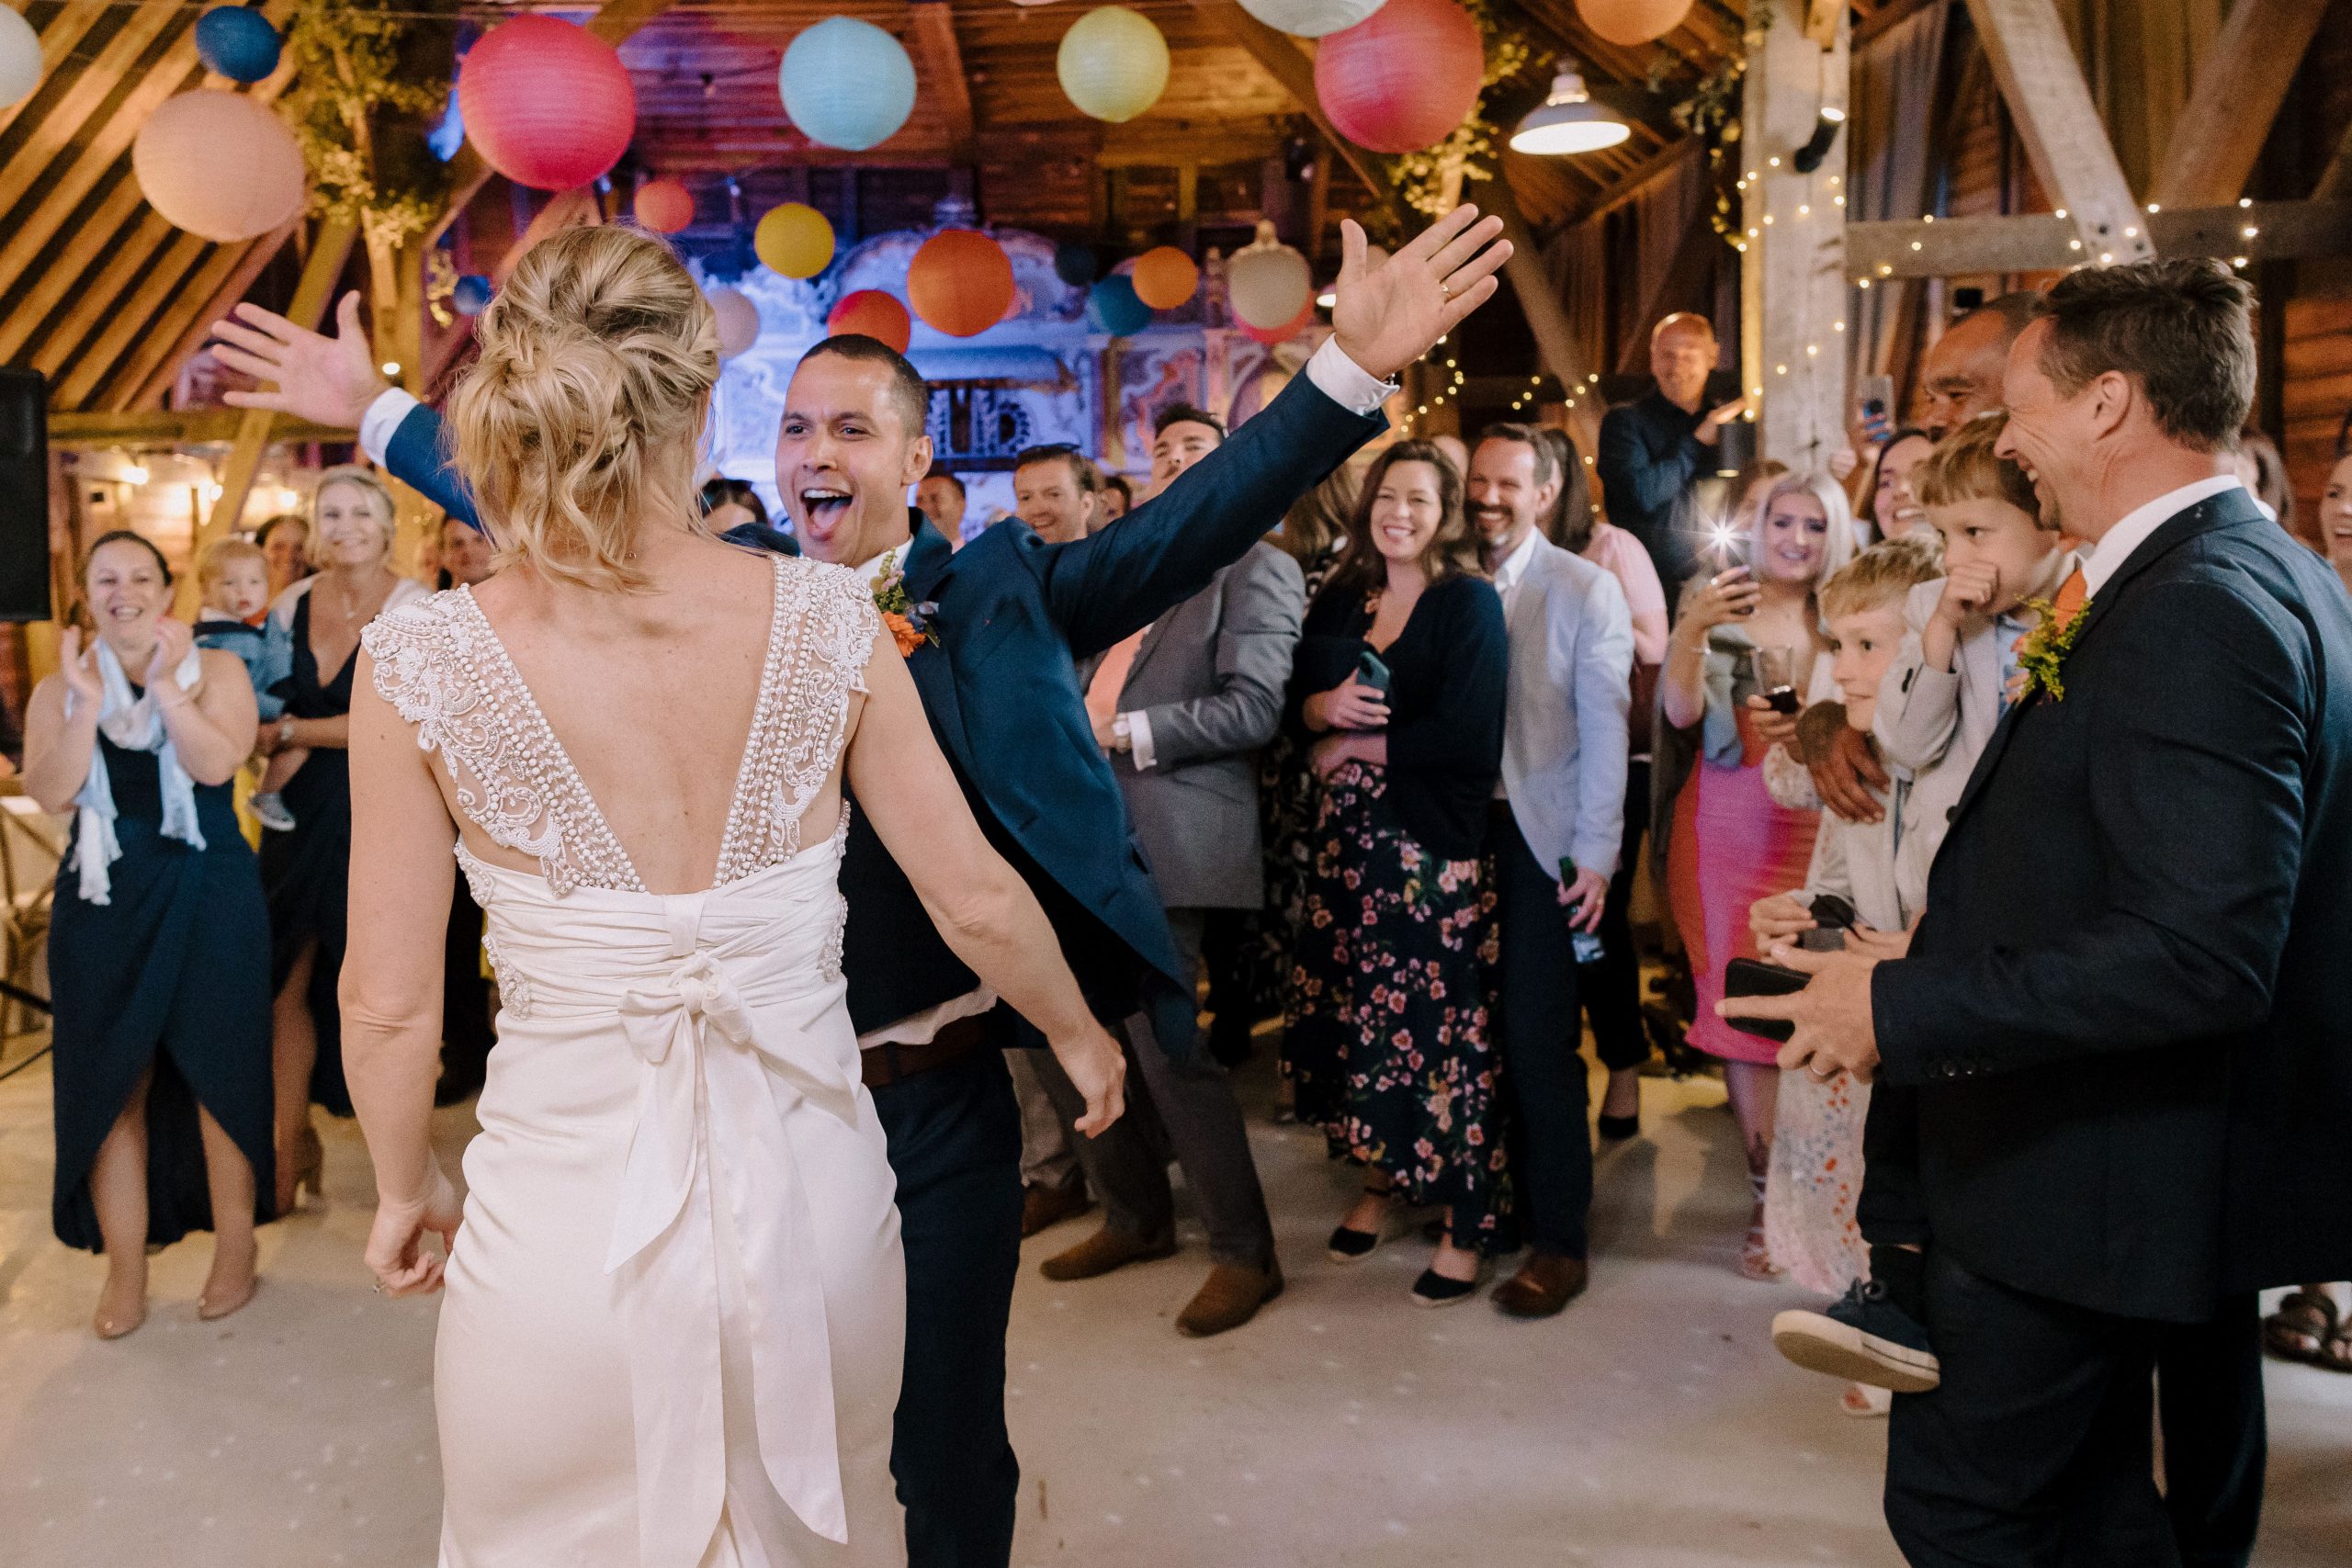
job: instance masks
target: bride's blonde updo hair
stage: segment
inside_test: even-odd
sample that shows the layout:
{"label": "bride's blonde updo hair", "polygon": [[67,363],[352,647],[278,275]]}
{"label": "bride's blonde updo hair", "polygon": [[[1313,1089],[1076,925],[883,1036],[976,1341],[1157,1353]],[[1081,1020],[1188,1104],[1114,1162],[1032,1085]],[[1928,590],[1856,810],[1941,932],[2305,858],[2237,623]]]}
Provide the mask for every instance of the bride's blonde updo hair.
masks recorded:
{"label": "bride's blonde updo hair", "polygon": [[522,561],[557,580],[601,591],[634,591],[648,581],[630,561],[640,523],[657,517],[700,528],[695,481],[700,437],[719,366],[716,317],[704,295],[667,244],[633,228],[601,226],[566,229],[533,246],[477,321],[480,358],[450,400],[457,460],[500,547],[499,565]]}

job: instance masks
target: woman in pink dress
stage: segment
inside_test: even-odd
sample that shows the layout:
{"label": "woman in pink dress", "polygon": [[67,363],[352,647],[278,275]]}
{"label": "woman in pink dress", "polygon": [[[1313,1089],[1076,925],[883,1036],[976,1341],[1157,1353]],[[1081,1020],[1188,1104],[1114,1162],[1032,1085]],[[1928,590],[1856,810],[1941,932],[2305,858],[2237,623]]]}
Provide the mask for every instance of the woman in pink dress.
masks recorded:
{"label": "woman in pink dress", "polygon": [[1667,859],[1671,910],[1691,964],[1698,1002],[1688,1042],[1724,1061],[1726,1086],[1742,1134],[1755,1199],[1739,1269],[1747,1277],[1765,1280],[1775,1272],[1764,1237],[1763,1197],[1774,1123],[1779,1074],[1774,1043],[1735,1029],[1713,1015],[1731,958],[1758,955],[1747,921],[1747,908],[1760,897],[1801,882],[1811,857],[1818,814],[1782,808],[1767,793],[1762,764],[1767,750],[1792,737],[1794,707],[1777,713],[1763,697],[1758,670],[1762,656],[1780,651],[1798,695],[1828,692],[1827,656],[1815,600],[1816,587],[1853,554],[1851,514],[1842,490],[1825,473],[1797,473],[1775,479],[1753,514],[1745,562],[1727,564],[1686,584],[1660,682],[1661,750],[1697,755],[1681,778],[1661,760],[1660,789],[1673,792]]}

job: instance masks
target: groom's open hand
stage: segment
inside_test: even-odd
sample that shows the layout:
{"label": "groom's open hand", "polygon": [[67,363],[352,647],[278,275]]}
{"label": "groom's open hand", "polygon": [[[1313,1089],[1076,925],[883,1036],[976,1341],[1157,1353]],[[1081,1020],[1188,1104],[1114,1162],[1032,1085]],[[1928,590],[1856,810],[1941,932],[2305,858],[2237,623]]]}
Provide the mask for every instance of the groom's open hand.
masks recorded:
{"label": "groom's open hand", "polygon": [[1342,264],[1335,289],[1334,334],[1341,351],[1357,366],[1377,378],[1388,381],[1425,353],[1497,290],[1495,274],[1513,252],[1510,243],[1498,240],[1503,228],[1500,218],[1479,219],[1476,207],[1465,204],[1456,208],[1383,263],[1370,265],[1364,231],[1351,219],[1341,222]]}
{"label": "groom's open hand", "polygon": [[1803,990],[1782,997],[1754,996],[1724,999],[1714,1005],[1717,1017],[1792,1021],[1796,1031],[1779,1053],[1778,1064],[1784,1071],[1802,1067],[1825,1083],[1843,1070],[1863,1082],[1871,1082],[1880,1060],[1871,1006],[1871,974],[1882,959],[1852,953],[1820,953],[1803,950],[1784,941],[1770,949],[1771,962],[1812,976]]}
{"label": "groom's open hand", "polygon": [[214,322],[215,358],[229,367],[277,387],[272,390],[230,391],[223,400],[232,406],[286,413],[324,425],[356,430],[368,406],[390,385],[379,372],[359,319],[357,292],[345,294],[337,309],[337,335],[332,339],[252,303],[240,303],[230,319]]}

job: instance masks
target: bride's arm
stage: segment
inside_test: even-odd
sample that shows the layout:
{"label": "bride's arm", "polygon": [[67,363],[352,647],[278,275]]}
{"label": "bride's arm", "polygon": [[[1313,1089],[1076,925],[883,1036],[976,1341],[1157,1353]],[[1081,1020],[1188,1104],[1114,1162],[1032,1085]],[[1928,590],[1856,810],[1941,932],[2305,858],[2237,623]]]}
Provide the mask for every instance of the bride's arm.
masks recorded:
{"label": "bride's arm", "polygon": [[440,1041],[445,936],[454,889],[454,825],[413,729],[375,689],[371,656],[363,650],[355,674],[350,722],[352,818],[347,951],[340,980],[344,1057],[348,1087],[375,1168],[379,1208],[366,1256],[388,1294],[436,1290],[443,1263],[419,1246],[425,1229],[452,1243],[459,1218],[455,1193],[431,1152],[430,1123]]}
{"label": "bride's arm", "polygon": [[937,744],[901,656],[887,630],[877,637],[865,672],[868,694],[848,749],[846,773],[851,790],[951,949],[1002,999],[1045,1033],[1058,1060],[1087,1100],[1088,1113],[1076,1126],[1091,1136],[1108,1127],[1123,1111],[1124,1055],[1087,1008],[1049,922],[1029,887],[984,838]]}

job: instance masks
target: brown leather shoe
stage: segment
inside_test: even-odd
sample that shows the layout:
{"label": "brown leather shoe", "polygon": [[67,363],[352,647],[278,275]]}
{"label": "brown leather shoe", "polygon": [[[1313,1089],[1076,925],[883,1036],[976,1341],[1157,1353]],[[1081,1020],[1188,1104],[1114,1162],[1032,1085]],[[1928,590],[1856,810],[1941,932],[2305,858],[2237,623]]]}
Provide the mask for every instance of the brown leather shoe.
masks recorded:
{"label": "brown leather shoe", "polygon": [[1042,1275],[1055,1281],[1070,1281],[1095,1278],[1132,1263],[1168,1258],[1176,1251],[1172,1236],[1149,1239],[1129,1235],[1105,1226],[1090,1238],[1040,1264]]}
{"label": "brown leather shoe", "polygon": [[1204,1337],[1225,1333],[1250,1321],[1262,1305],[1281,1293],[1285,1283],[1277,1263],[1271,1260],[1263,1269],[1217,1263],[1205,1281],[1176,1320],[1178,1331],[1191,1337]]}
{"label": "brown leather shoe", "polygon": [[1555,1316],[1587,1288],[1589,1270],[1586,1259],[1532,1251],[1518,1273],[1495,1290],[1491,1295],[1498,1308],[1507,1314],[1525,1319]]}
{"label": "brown leather shoe", "polygon": [[1021,1235],[1026,1239],[1064,1220],[1085,1213],[1094,1206],[1082,1177],[1073,1176],[1069,1181],[1058,1187],[1033,1183],[1025,1188]]}

